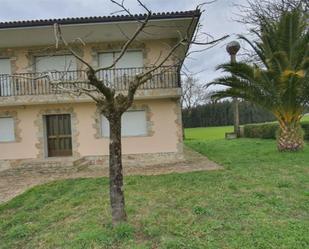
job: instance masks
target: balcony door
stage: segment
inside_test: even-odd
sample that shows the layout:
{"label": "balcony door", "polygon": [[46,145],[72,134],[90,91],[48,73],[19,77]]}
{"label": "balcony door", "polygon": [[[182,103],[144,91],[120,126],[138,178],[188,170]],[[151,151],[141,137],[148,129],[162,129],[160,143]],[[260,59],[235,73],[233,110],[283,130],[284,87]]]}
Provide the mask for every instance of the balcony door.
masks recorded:
{"label": "balcony door", "polygon": [[8,58],[4,58],[0,59],[0,96],[10,96],[12,91],[11,80],[11,76],[10,78],[11,72],[11,66],[10,59]]}
{"label": "balcony door", "polygon": [[50,72],[52,73],[52,77],[57,80],[63,79],[68,80],[73,80],[75,77],[75,72],[77,68],[76,64],[76,60],[74,56],[70,55],[56,55],[54,56],[37,56],[35,59],[35,68],[36,72]]}
{"label": "balcony door", "polygon": [[47,143],[48,157],[55,157],[72,156],[72,138],[71,123],[71,119],[70,114],[61,114],[59,115],[49,115],[45,116],[46,124],[46,133]]}
{"label": "balcony door", "polygon": [[[133,76],[141,71],[143,66],[143,56],[142,51],[127,51],[122,57],[116,64],[114,68],[108,71],[100,72],[100,78],[105,80],[111,84],[116,84],[121,89],[120,84],[124,83],[126,78]],[[119,56],[120,52],[105,52],[99,54],[99,67],[105,67],[110,66]]]}

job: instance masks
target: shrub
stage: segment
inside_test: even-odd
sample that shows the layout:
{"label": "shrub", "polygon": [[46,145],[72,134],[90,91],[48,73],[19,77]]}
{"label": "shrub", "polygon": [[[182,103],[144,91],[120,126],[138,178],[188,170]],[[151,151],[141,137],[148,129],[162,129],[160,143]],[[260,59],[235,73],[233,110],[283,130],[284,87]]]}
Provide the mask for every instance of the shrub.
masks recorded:
{"label": "shrub", "polygon": [[304,132],[304,138],[305,140],[309,140],[309,122],[302,122],[302,128]]}
{"label": "shrub", "polygon": [[276,133],[279,127],[277,123],[264,123],[262,124],[252,124],[244,125],[244,137],[253,138],[274,139],[276,138]]}
{"label": "shrub", "polygon": [[[251,138],[276,139],[276,134],[279,127],[278,123],[265,123],[261,124],[252,124],[244,125],[244,137]],[[302,122],[301,125],[304,132],[304,138],[305,140],[309,140],[309,122]]]}

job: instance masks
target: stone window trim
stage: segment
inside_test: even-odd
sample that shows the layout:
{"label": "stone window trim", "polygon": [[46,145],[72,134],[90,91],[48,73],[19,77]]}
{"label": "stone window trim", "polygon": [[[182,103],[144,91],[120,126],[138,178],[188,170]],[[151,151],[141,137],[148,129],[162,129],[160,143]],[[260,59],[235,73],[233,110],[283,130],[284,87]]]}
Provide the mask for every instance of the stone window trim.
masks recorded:
{"label": "stone window trim", "polygon": [[0,118],[13,118],[14,124],[14,132],[15,140],[11,141],[0,141],[1,144],[14,143],[18,143],[22,141],[21,133],[20,122],[21,122],[16,111],[0,111]]}
{"label": "stone window trim", "polygon": [[40,159],[44,159],[49,158],[47,154],[46,147],[46,134],[44,120],[44,116],[50,115],[65,114],[70,114],[71,118],[71,122],[72,144],[72,156],[70,157],[76,158],[80,158],[80,154],[78,151],[79,147],[78,136],[79,138],[78,123],[77,115],[75,112],[73,107],[58,107],[60,108],[55,107],[57,108],[46,108],[42,109],[38,112],[36,120],[34,122],[35,127],[37,128],[37,132],[36,134],[37,138],[37,142],[35,146],[38,150],[37,158]]}
{"label": "stone window trim", "polygon": [[177,152],[182,154],[183,152],[183,129],[182,118],[181,103],[180,99],[175,99],[174,101],[175,105],[174,108],[174,112],[176,117],[175,121],[176,127],[177,145]]}
{"label": "stone window trim", "polygon": [[[147,105],[132,105],[127,111],[127,112],[132,111],[145,111],[146,113],[146,125],[147,133],[148,134],[144,135],[122,136],[122,138],[129,138],[146,137],[150,137],[154,136],[154,123],[152,119],[153,115],[149,106]],[[94,121],[93,128],[95,129],[95,133],[94,135],[95,139],[109,139],[109,137],[102,134],[101,121],[102,123],[102,115],[97,107],[94,117],[93,116],[95,123]]]}

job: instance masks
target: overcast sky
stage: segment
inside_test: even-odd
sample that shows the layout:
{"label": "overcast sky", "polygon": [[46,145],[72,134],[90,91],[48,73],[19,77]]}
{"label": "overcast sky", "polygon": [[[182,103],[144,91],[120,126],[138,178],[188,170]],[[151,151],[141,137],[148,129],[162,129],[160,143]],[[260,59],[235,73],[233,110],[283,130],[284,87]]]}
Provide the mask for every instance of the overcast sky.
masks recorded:
{"label": "overcast sky", "polygon": [[[203,30],[216,38],[218,38],[226,34],[231,35],[231,38],[221,43],[216,47],[201,53],[195,54],[193,59],[187,59],[186,64],[189,69],[194,73],[201,72],[195,76],[198,77],[201,83],[209,82],[221,73],[214,71],[217,64],[230,60],[225,48],[226,44],[230,41],[235,38],[237,34],[246,32],[246,27],[232,20],[236,18],[237,9],[233,4],[243,4],[247,0],[216,0],[218,1],[210,5],[204,6],[205,11],[202,16],[201,22],[203,26]],[[118,8],[108,0],[0,0],[0,11],[1,21],[23,20],[67,17],[96,16],[109,15]],[[147,7],[154,12],[185,10],[192,10],[199,4],[206,1],[194,0],[143,0]],[[126,0],[125,2],[132,12],[138,13],[142,11],[135,0]]]}

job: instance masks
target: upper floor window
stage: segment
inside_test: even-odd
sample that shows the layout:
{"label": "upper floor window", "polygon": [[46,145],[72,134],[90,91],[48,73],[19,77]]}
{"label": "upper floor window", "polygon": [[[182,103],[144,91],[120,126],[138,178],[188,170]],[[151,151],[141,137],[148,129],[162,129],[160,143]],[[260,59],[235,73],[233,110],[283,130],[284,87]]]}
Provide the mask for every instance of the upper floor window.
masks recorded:
{"label": "upper floor window", "polygon": [[35,57],[35,68],[36,72],[52,72],[52,77],[55,79],[60,79],[71,80],[76,78],[76,74],[77,73],[73,72],[77,70],[76,60],[74,56],[72,55],[56,55],[52,56],[39,56]]}
{"label": "upper floor window", "polygon": [[35,59],[35,66],[36,72],[42,72],[59,71],[59,72],[76,70],[77,69],[76,64],[76,60],[74,56],[72,55],[57,55],[53,56],[37,56]]}
{"label": "upper floor window", "polygon": [[11,66],[10,59],[8,58],[1,58],[0,61],[0,96],[10,96],[11,94],[12,87],[10,81],[11,83],[11,75],[10,77],[11,71]]}
{"label": "upper floor window", "polygon": [[[143,67],[143,56],[142,51],[126,51],[125,53],[117,63],[114,68],[132,68]],[[115,52],[108,52],[100,53],[99,56],[99,66],[101,67],[105,67],[111,65],[118,57],[120,53],[119,51]]]}
{"label": "upper floor window", "polygon": [[10,59],[8,58],[1,58],[0,61],[0,74],[11,74],[11,66]]}
{"label": "upper floor window", "polygon": [[[143,56],[142,51],[127,51],[116,64],[112,70],[99,71],[99,78],[105,80],[105,84],[112,84],[117,85],[121,89],[121,85],[123,86],[130,78],[132,76],[136,75],[142,71],[143,63]],[[105,52],[99,54],[99,67],[107,67],[111,65],[119,56],[120,52]]]}

